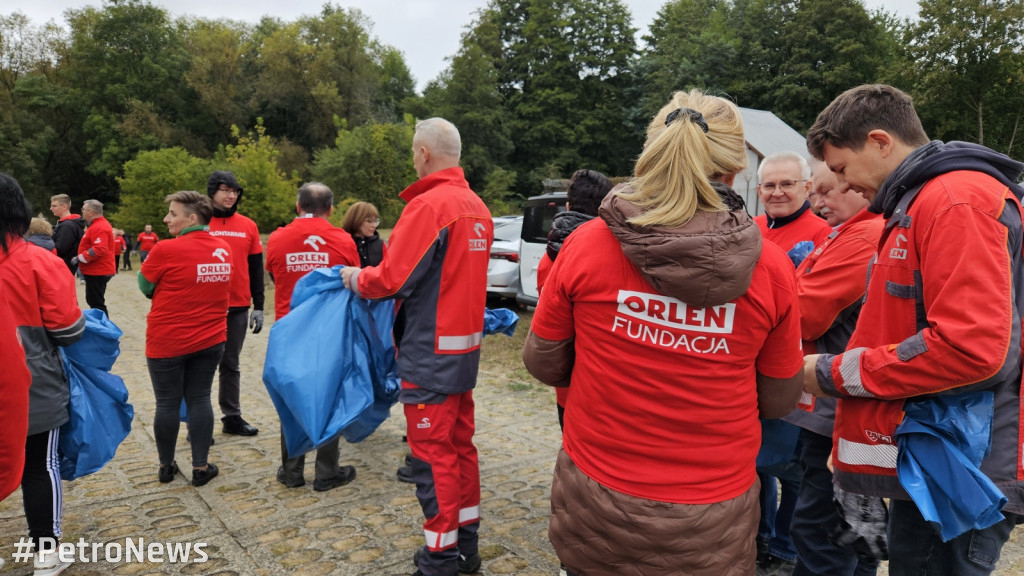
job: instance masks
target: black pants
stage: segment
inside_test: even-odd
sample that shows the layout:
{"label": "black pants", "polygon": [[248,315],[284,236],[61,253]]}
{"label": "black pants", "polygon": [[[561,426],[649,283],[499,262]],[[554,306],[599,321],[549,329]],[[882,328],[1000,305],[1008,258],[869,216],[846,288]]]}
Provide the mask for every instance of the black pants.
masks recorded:
{"label": "black pants", "polygon": [[88,275],[82,274],[85,282],[86,301],[90,308],[102,310],[109,318],[109,314],[105,303],[105,290],[111,276]]}
{"label": "black pants", "polygon": [[248,307],[233,307],[228,309],[227,324],[227,339],[219,367],[219,404],[223,416],[241,416],[240,399],[240,354],[247,331],[248,313]]}
{"label": "black pants", "polygon": [[130,251],[126,250],[123,254],[123,268],[128,270],[132,269],[130,258]]}
{"label": "black pants", "polygon": [[26,440],[25,449],[25,461],[21,483],[24,509],[30,536],[38,551],[40,538],[46,537],[59,539],[62,534],[61,526],[62,516],[62,487],[59,469],[58,444],[60,428],[55,428],[45,432],[29,435]]}
{"label": "black pants", "polygon": [[156,412],[154,418],[154,433],[161,465],[175,461],[175,451],[180,422],[180,407],[183,398],[187,406],[191,437],[192,467],[199,468],[206,466],[213,429],[213,411],[210,397],[215,370],[224,350],[224,343],[219,344],[187,355],[169,358],[147,358],[147,366],[150,374],[156,402]]}

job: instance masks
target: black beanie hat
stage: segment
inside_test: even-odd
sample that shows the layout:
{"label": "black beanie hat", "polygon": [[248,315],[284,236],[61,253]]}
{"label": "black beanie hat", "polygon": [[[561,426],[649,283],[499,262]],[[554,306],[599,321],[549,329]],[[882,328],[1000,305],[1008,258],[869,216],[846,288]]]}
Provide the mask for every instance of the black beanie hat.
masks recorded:
{"label": "black beanie hat", "polygon": [[242,198],[243,189],[230,171],[213,171],[208,179],[207,190],[208,196],[212,199],[218,189],[222,184],[234,189],[238,190],[238,196],[236,202],[230,209],[226,210],[219,209],[215,204],[214,209],[214,217],[229,217],[235,213]]}

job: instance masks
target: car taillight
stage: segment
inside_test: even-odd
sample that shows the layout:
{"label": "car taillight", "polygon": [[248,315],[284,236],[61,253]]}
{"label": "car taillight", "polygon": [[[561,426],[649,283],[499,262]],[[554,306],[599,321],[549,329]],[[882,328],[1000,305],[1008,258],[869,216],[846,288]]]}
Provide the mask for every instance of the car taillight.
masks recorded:
{"label": "car taillight", "polygon": [[519,263],[519,257],[518,253],[510,252],[512,253],[492,253],[490,257],[493,259],[503,259],[515,263]]}

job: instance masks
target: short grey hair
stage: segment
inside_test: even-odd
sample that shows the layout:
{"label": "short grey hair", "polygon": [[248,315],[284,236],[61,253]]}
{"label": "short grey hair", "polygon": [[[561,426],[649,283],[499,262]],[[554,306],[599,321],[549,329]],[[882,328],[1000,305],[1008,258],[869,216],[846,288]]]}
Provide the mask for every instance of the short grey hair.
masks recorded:
{"label": "short grey hair", "polygon": [[83,209],[86,208],[97,214],[102,215],[103,213],[103,203],[94,199],[90,199],[83,202]]}
{"label": "short grey hair", "polygon": [[811,178],[811,170],[805,157],[797,152],[789,151],[782,151],[767,155],[758,167],[757,173],[759,182],[762,178],[764,166],[774,163],[789,162],[793,162],[797,163],[801,171],[801,179],[808,180]]}
{"label": "short grey hair", "polygon": [[435,117],[416,122],[414,139],[429,149],[431,153],[450,157],[458,160],[461,155],[461,138],[458,130],[451,122],[439,117]]}
{"label": "short grey hair", "polygon": [[300,187],[297,192],[297,203],[299,207],[303,212],[312,214],[316,216],[325,216],[330,213],[334,199],[333,191],[327,186],[320,182],[309,182]]}

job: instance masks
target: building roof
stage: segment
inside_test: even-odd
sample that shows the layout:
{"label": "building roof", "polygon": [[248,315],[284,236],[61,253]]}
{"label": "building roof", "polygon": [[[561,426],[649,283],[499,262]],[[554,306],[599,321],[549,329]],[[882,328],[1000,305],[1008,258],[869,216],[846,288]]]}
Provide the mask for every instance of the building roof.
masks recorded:
{"label": "building roof", "polygon": [[788,151],[795,151],[810,159],[806,146],[806,140],[803,136],[771,112],[767,111],[740,107],[739,109],[743,119],[745,136],[748,147],[758,155],[759,160],[775,152]]}

